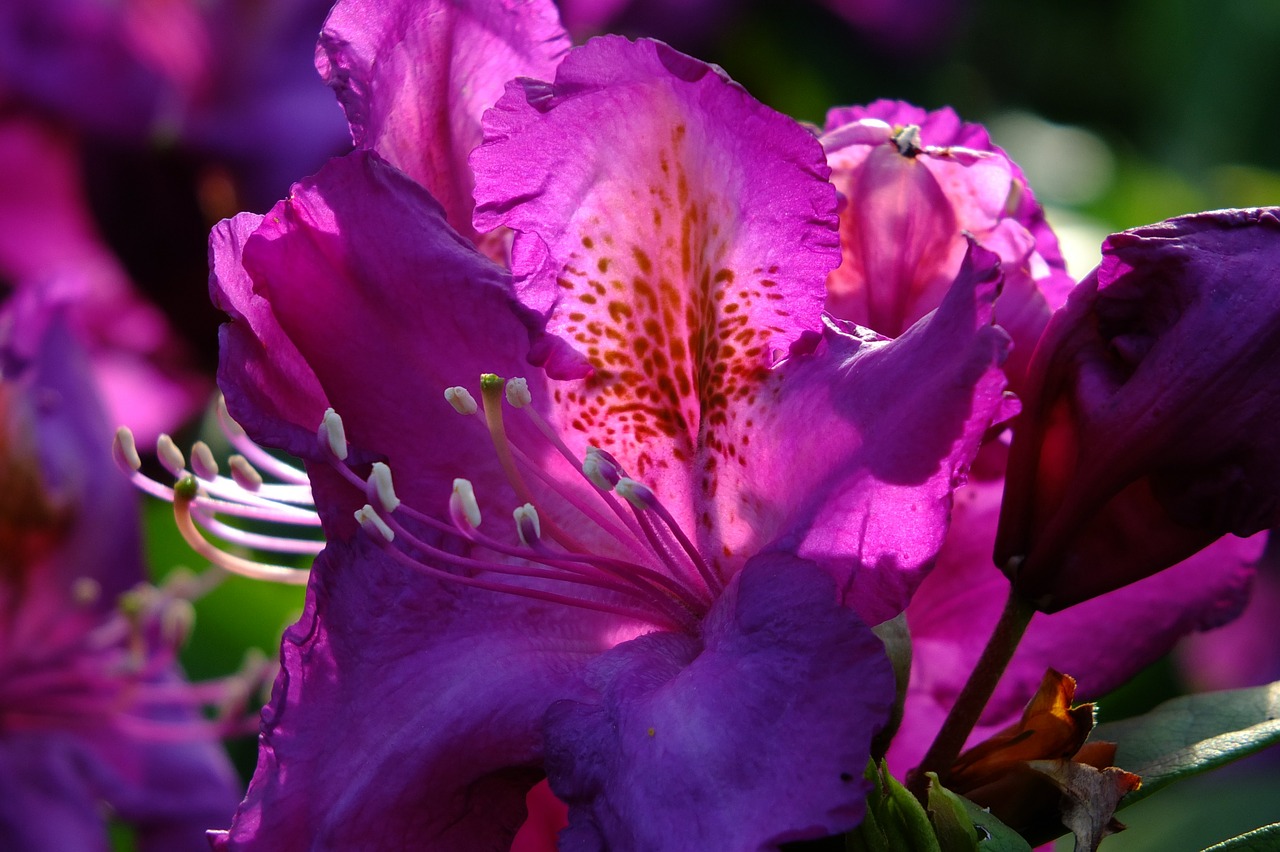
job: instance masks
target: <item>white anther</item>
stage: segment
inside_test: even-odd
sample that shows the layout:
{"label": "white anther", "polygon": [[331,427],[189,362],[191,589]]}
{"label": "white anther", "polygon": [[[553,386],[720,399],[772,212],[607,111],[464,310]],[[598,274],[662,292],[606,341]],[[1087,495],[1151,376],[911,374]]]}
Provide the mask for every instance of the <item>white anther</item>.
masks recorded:
{"label": "white anther", "polygon": [[185,599],[179,598],[169,601],[164,605],[160,620],[161,637],[173,647],[180,648],[185,645],[194,629],[196,618],[195,608],[191,602]]}
{"label": "white anther", "polygon": [[395,536],[394,532],[377,513],[371,505],[366,504],[354,513],[355,519],[366,531],[371,533],[376,532],[389,543],[394,541]]}
{"label": "white anther", "polygon": [[185,473],[186,462],[184,455],[169,435],[163,433],[157,438],[156,447],[157,455],[162,465],[175,477],[182,477]]}
{"label": "white anther", "polygon": [[517,377],[507,380],[505,390],[507,400],[514,408],[521,408],[531,403],[532,399],[527,383],[526,379],[522,377]]}
{"label": "white anther", "polygon": [[628,477],[621,477],[617,483],[616,493],[637,509],[646,510],[651,509],[656,503],[656,498],[651,489],[639,482]]}
{"label": "white anther", "polygon": [[450,508],[453,515],[462,514],[472,528],[478,528],[481,523],[481,515],[472,484],[468,479],[456,478],[453,483],[453,489],[450,499]]}
{"label": "white anther", "polygon": [[340,460],[345,460],[348,455],[348,450],[344,426],[341,418],[332,407],[325,411],[318,433],[318,437],[322,444],[326,444],[334,455]]}
{"label": "white anther", "polygon": [[88,606],[97,602],[101,596],[102,591],[101,584],[96,580],[90,577],[80,577],[75,580],[72,586],[72,598],[78,605]]}
{"label": "white anther", "polygon": [[191,447],[191,468],[197,477],[205,481],[212,481],[216,479],[219,471],[218,465],[208,445],[202,441],[198,441]]}
{"label": "white anther", "polygon": [[136,443],[132,432],[128,427],[122,426],[117,429],[113,443],[113,453],[119,462],[125,465],[132,471],[140,470],[142,463],[136,447]]}
{"label": "white anther", "polygon": [[584,476],[594,485],[603,491],[611,491],[620,482],[621,477],[616,465],[597,448],[588,446],[582,468]]}
{"label": "white anther", "polygon": [[392,513],[399,506],[400,501],[395,492],[391,472],[389,466],[381,462],[375,462],[372,466],[372,471],[369,478],[372,493],[370,497],[376,497],[384,510]]}
{"label": "white anther", "polygon": [[478,410],[478,405],[474,397],[465,387],[455,386],[445,390],[444,395],[446,399],[458,413],[465,415],[475,414]]}
{"label": "white anther", "polygon": [[250,492],[257,492],[262,486],[264,481],[261,475],[244,456],[237,454],[228,458],[228,463],[232,479],[242,488]]}
{"label": "white anther", "polygon": [[539,541],[541,537],[540,522],[536,508],[529,502],[512,511],[517,531],[521,543],[526,546],[531,546]]}

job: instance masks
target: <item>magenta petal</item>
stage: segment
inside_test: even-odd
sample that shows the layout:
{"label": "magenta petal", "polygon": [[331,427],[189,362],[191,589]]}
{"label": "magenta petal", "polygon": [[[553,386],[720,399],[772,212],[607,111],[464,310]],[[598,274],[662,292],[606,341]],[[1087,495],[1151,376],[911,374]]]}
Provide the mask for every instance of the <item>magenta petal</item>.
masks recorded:
{"label": "magenta petal", "polygon": [[[823,141],[833,172],[833,182],[849,199],[840,216],[843,263],[829,278],[828,311],[893,337],[937,305],[959,266],[969,235],[1000,256],[1005,277],[1003,294],[996,307],[996,321],[1009,332],[1015,344],[1005,370],[1014,389],[1019,391],[1032,350],[1053,309],[1061,305],[1073,283],[1065,270],[1057,242],[1019,168],[991,141],[982,127],[961,122],[949,108],[930,113],[899,101],[877,101],[869,106],[835,109],[830,112]],[[902,138],[903,151],[889,134],[910,124],[919,127],[918,141]]]}
{"label": "magenta petal", "polygon": [[742,521],[754,529],[769,529],[777,519],[774,507],[786,507],[783,541],[796,542],[800,556],[816,561],[834,574],[847,604],[873,625],[899,614],[932,564],[946,532],[953,488],[964,479],[982,436],[1003,405],[1004,377],[999,368],[1009,343],[1006,335],[991,323],[992,304],[998,291],[999,274],[995,256],[975,245],[940,308],[893,342],[878,340],[864,330],[829,327],[824,345],[812,357],[793,359],[779,366],[781,396],[753,414],[758,424],[749,437],[753,455],[742,475],[761,498],[756,517]]}
{"label": "magenta petal", "polygon": [[465,158],[481,140],[480,115],[500,97],[508,80],[523,76],[549,78],[568,44],[550,0],[469,0],[462,2],[403,0],[345,0],[336,5],[325,24],[317,51],[318,69],[344,105],[356,146],[373,150],[428,189],[443,205],[450,225],[472,239],[472,175]]}
{"label": "magenta petal", "polygon": [[[1247,599],[1254,570],[1248,565],[1259,555],[1265,534],[1246,540],[1228,538],[1160,574],[1052,615],[1037,614],[971,741],[978,741],[1016,719],[1050,666],[1077,679],[1080,699],[1095,698],[1118,686],[1165,654],[1183,635],[1213,628],[1235,617]],[[900,775],[919,761],[973,667],[996,622],[1010,585],[991,557],[1003,484],[998,481],[973,482],[957,493],[952,527],[935,569],[923,583],[906,611],[915,653],[903,724],[890,752],[891,766]]]}
{"label": "magenta petal", "polygon": [[[422,188],[369,152],[358,152],[331,162],[312,179],[295,186],[290,198],[276,206],[243,246],[243,269],[238,269],[231,239],[215,242],[215,282],[226,299],[249,317],[249,329],[236,321],[223,334],[237,346],[224,349],[223,384],[233,416],[262,424],[260,429],[244,423],[256,439],[316,458],[315,432],[327,403],[345,420],[349,439],[358,447],[377,448],[405,478],[396,480],[402,496],[425,508],[443,507],[456,471],[480,475],[496,466],[483,424],[457,414],[444,397],[444,389],[457,384],[476,389],[482,372],[518,375],[528,367],[524,357],[537,324],[513,299],[507,275],[445,224],[442,210]],[[298,388],[274,397],[296,376]],[[418,428],[430,424],[431,440],[423,440]],[[257,411],[272,413],[280,422],[267,422]]]}
{"label": "magenta petal", "polygon": [[[811,134],[790,119],[762,106],[712,67],[650,40],[633,43],[617,37],[597,39],[568,54],[553,84],[519,80],[485,118],[486,141],[471,157],[477,176],[477,228],[509,227],[517,231],[512,251],[513,271],[522,302],[548,315],[548,330],[574,349],[591,373],[583,384],[558,395],[558,424],[610,449],[635,477],[688,476],[694,457],[736,428],[737,400],[753,395],[765,370],[805,332],[819,329],[826,274],[837,262],[834,196],[821,148]],[[700,487],[691,478],[672,487],[685,495]]]}
{"label": "magenta petal", "polygon": [[573,694],[572,679],[586,660],[606,647],[609,620],[575,611],[542,610],[520,599],[440,584],[391,562],[367,537],[349,544],[331,543],[314,567],[303,617],[286,631],[281,652],[282,670],[263,718],[258,770],[229,834],[219,839],[219,849],[505,849],[525,816],[525,793],[540,778],[541,719],[554,697]]}
{"label": "magenta petal", "polygon": [[880,642],[852,613],[837,604],[831,580],[810,563],[780,554],[765,554],[750,561],[708,615],[700,637],[654,632],[618,646],[594,661],[585,676],[596,693],[590,699],[558,701],[547,716],[548,776],[557,795],[570,804],[570,826],[561,838],[566,849],[773,849],[781,842],[827,836],[854,827],[862,818],[866,788],[862,778],[872,736],[885,722],[894,692],[892,673]]}

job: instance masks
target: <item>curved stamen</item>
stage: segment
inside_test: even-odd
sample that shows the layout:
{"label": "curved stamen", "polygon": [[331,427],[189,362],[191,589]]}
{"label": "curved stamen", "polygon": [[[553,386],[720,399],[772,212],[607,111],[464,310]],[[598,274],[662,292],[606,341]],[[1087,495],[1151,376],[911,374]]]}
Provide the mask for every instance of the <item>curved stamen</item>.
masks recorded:
{"label": "curved stamen", "polygon": [[192,516],[197,526],[228,543],[252,549],[275,552],[314,556],[323,551],[326,542],[318,540],[301,539],[267,535],[240,529],[219,521],[212,515],[201,508],[198,500],[192,510]]}
{"label": "curved stamen", "polygon": [[[415,559],[397,548],[381,536],[372,536],[372,540],[380,544],[384,551],[398,562],[432,578],[496,592],[540,600],[551,603],[612,614],[650,624],[654,623],[655,615],[653,611],[635,609],[592,599],[569,596],[532,587],[512,585],[445,571]],[[669,627],[689,630],[696,622],[691,619],[686,622],[668,622]]]}
{"label": "curved stamen", "polygon": [[230,572],[255,579],[298,585],[306,584],[309,574],[308,570],[279,565],[260,563],[229,554],[215,547],[201,535],[191,515],[191,505],[196,502],[198,487],[194,478],[189,476],[180,481],[173,490],[173,501],[175,522],[184,539],[193,550],[212,563]]}
{"label": "curved stamen", "polygon": [[708,589],[717,594],[723,590],[723,583],[711,570],[699,552],[670,513],[652,490],[637,481],[624,477],[618,482],[617,491],[630,503],[638,509],[653,511],[663,522],[666,527],[679,543],[685,554],[692,563]]}
{"label": "curved stamen", "polygon": [[217,402],[216,412],[219,425],[231,444],[248,460],[257,468],[282,481],[309,486],[309,479],[304,471],[277,458],[249,439],[243,429],[230,416],[226,406],[225,398],[220,395]]}

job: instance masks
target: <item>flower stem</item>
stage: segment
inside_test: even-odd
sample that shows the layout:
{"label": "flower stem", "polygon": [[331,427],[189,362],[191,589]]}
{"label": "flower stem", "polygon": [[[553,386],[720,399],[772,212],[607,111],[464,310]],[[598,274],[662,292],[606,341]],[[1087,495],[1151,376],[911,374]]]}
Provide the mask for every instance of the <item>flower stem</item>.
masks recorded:
{"label": "flower stem", "polygon": [[958,756],[1014,654],[1036,609],[1011,587],[1008,599],[987,645],[928,751],[911,777],[910,786],[919,799],[924,793],[927,773],[936,772],[940,780],[945,783],[951,767]]}

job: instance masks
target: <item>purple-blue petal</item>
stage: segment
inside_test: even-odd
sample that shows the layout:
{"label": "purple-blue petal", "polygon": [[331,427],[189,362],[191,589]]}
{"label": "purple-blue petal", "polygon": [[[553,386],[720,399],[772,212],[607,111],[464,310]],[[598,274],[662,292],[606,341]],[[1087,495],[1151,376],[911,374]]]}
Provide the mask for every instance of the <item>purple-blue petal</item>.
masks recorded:
{"label": "purple-blue petal", "polygon": [[572,849],[767,849],[787,841],[822,837],[848,830],[862,820],[866,787],[862,778],[872,738],[885,722],[894,695],[893,676],[881,643],[855,615],[838,604],[831,578],[811,563],[784,554],[764,554],[749,562],[708,615],[699,636],[660,632],[639,637],[600,656],[585,673],[591,696],[556,703],[547,716],[547,772],[554,792],[570,805],[570,824],[561,842]]}

